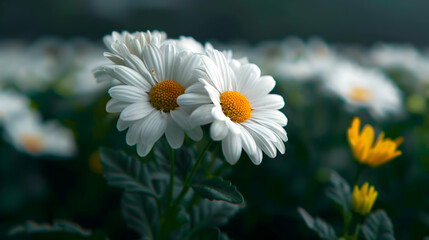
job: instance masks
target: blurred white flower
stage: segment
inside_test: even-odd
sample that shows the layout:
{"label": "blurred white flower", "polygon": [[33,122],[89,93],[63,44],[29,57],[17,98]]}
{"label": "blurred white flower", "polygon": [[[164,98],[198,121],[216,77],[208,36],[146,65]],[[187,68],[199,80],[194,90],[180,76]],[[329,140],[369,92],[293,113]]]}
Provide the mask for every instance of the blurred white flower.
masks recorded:
{"label": "blurred white flower", "polygon": [[55,121],[51,121],[46,123],[42,123],[39,114],[28,111],[21,114],[12,116],[5,118],[5,139],[8,141],[18,150],[34,156],[50,156],[67,158],[76,155],[76,147],[72,133],[69,129],[65,128]]}
{"label": "blurred white flower", "polygon": [[368,56],[371,62],[376,65],[383,68],[403,68],[412,71],[415,65],[419,62],[421,57],[419,52],[416,48],[411,45],[387,44],[380,43],[376,45],[369,51]]}
{"label": "blurred white flower", "polygon": [[325,88],[342,99],[347,103],[347,107],[350,111],[354,111],[360,108],[368,109],[374,118],[380,119],[386,117],[391,114],[400,114],[403,110],[402,99],[400,90],[392,81],[381,72],[374,69],[365,68],[349,63],[340,63],[333,70],[325,75]]}
{"label": "blurred white flower", "polygon": [[82,104],[86,104],[91,102],[95,99],[111,85],[109,81],[106,81],[98,83],[94,77],[93,72],[95,68],[107,63],[109,62],[103,56],[103,49],[96,45],[83,39],[75,39],[69,44],[73,50],[73,57],[69,64],[69,73],[58,82],[55,85],[56,92],[62,95],[70,96],[74,97],[74,100]]}
{"label": "blurred white flower", "polygon": [[30,45],[30,46],[20,53],[22,54],[20,60],[11,64],[16,65],[18,68],[17,74],[13,78],[13,83],[21,90],[26,92],[37,91],[45,91],[54,81],[58,79],[68,65],[67,63],[69,62],[72,56],[72,49],[61,40],[53,38],[42,38]]}
{"label": "blurred white flower", "polygon": [[107,65],[99,68],[123,84],[110,88],[109,93],[112,98],[105,107],[108,112],[121,112],[117,126],[120,131],[129,128],[126,137],[127,145],[137,145],[137,151],[140,156],[147,156],[155,142],[165,134],[167,140],[171,147],[176,149],[182,146],[184,138],[184,131],[192,139],[196,141],[202,138],[202,131],[200,127],[190,123],[188,109],[181,107],[177,104],[177,97],[184,93],[195,81],[192,75],[193,69],[200,64],[200,59],[187,51],[179,51],[174,44],[167,44],[160,47],[152,44],[147,44],[142,47],[141,58],[131,54],[122,57],[127,66],[115,65]]}
{"label": "blurred white flower", "polygon": [[0,120],[12,116],[10,115],[18,114],[22,112],[27,111],[29,107],[29,99],[24,95],[19,94],[14,92],[2,90],[0,90]]}
{"label": "blurred white flower", "polygon": [[281,127],[287,125],[287,119],[284,114],[279,111],[284,105],[284,99],[279,95],[269,94],[276,84],[275,80],[270,76],[262,76],[259,68],[253,64],[243,64],[235,60],[228,61],[224,54],[216,50],[207,50],[207,55],[203,57],[203,64],[204,68],[196,71],[200,82],[188,88],[184,94],[178,97],[178,102],[180,106],[198,107],[191,113],[191,120],[194,124],[199,125],[211,123],[211,137],[217,141],[222,141],[222,150],[227,161],[231,164],[235,164],[240,157],[243,148],[254,164],[261,164],[263,152],[273,159],[276,155],[277,149],[283,154],[285,150],[283,141],[287,141],[286,131]]}
{"label": "blurred white flower", "polygon": [[1,68],[0,75],[0,86],[5,86],[6,82],[16,78],[19,76],[22,62],[25,60],[25,44],[16,40],[11,40],[9,41],[4,41],[0,42],[0,64]]}
{"label": "blurred white flower", "polygon": [[278,76],[283,79],[300,80],[307,80],[320,77],[324,74],[332,70],[332,69],[339,61],[347,61],[344,59],[339,57],[338,54],[323,41],[317,38],[310,39],[307,44],[296,38],[290,38],[283,41],[282,48],[285,53],[273,66],[272,74]]}

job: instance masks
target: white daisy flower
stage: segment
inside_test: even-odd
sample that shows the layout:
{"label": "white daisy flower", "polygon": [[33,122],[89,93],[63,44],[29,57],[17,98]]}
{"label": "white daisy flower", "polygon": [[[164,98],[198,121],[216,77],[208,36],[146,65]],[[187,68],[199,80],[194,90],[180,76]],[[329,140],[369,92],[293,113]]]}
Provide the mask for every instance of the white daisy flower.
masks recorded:
{"label": "white daisy flower", "polygon": [[29,99],[23,95],[16,93],[8,91],[0,90],[0,120],[1,120],[8,117],[9,116],[23,112],[28,110],[29,106]]}
{"label": "white daisy flower", "polygon": [[105,52],[104,56],[116,64],[125,65],[124,58],[130,54],[136,55],[138,57],[143,58],[143,49],[145,45],[150,44],[158,46],[166,40],[167,36],[165,32],[159,31],[155,31],[137,32],[131,33],[124,31],[120,33],[113,31],[111,35],[108,35],[103,38],[103,42],[110,51],[111,52]]}
{"label": "white daisy flower", "polygon": [[231,164],[236,164],[243,148],[254,164],[260,164],[262,160],[262,152],[272,158],[276,157],[277,149],[283,154],[285,150],[283,141],[287,141],[286,131],[281,127],[287,124],[287,117],[277,109],[284,107],[284,101],[281,96],[268,93],[274,88],[276,81],[270,76],[262,76],[259,68],[253,64],[242,64],[237,60],[228,61],[222,52],[215,50],[207,50],[207,56],[202,56],[204,69],[196,70],[200,83],[195,84],[186,90],[178,99],[179,105],[184,106],[199,106],[191,113],[191,119],[197,126],[213,122],[210,129],[213,140],[222,141],[222,149],[226,159]]}
{"label": "white daisy flower", "polygon": [[184,138],[184,131],[192,139],[196,141],[200,140],[203,132],[199,126],[191,125],[189,119],[189,110],[177,104],[177,97],[184,93],[194,82],[192,74],[194,68],[200,64],[200,59],[189,52],[178,51],[172,43],[159,47],[148,43],[142,50],[142,59],[130,54],[123,59],[128,66],[112,65],[101,68],[112,77],[120,81],[124,85],[114,86],[108,91],[112,98],[106,106],[107,112],[121,112],[117,126],[120,131],[129,128],[126,139],[128,145],[137,145],[137,151],[140,156],[146,156],[156,141],[165,134],[167,140],[171,147],[176,149],[182,146]]}
{"label": "white daisy flower", "polygon": [[71,131],[63,127],[57,122],[53,121],[46,123],[42,123],[40,117],[37,113],[28,111],[22,114],[12,116],[5,118],[5,139],[11,143],[18,150],[34,156],[44,156],[46,155],[58,157],[73,157],[76,153],[76,147],[73,135]]}
{"label": "white daisy flower", "polygon": [[[167,36],[165,32],[159,31],[155,31],[137,32],[131,33],[124,31],[120,33],[113,31],[111,35],[106,35],[103,39],[104,44],[108,48],[110,52],[104,52],[104,56],[108,59],[114,64],[118,65],[122,65],[130,67],[131,62],[126,60],[125,58],[143,58],[143,49],[147,44],[151,44],[159,47],[160,45],[166,41]],[[101,68],[96,68],[93,70],[93,74],[97,81],[100,83],[108,81],[112,82],[112,78]],[[129,57],[129,55],[134,55],[134,57]]]}
{"label": "white daisy flower", "polygon": [[327,89],[345,101],[349,110],[354,111],[360,108],[367,108],[374,118],[383,118],[390,114],[397,114],[401,112],[403,108],[402,104],[401,93],[397,86],[392,83],[390,79],[380,72],[375,69],[369,69],[348,63],[338,65],[331,73],[325,75],[326,79],[324,82]]}

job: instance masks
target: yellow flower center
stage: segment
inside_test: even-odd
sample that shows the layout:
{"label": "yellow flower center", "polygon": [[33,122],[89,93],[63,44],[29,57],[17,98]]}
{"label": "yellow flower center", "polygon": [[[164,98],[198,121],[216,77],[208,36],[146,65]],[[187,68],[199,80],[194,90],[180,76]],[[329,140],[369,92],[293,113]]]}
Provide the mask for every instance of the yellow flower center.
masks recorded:
{"label": "yellow flower center", "polygon": [[170,80],[165,80],[154,85],[149,92],[149,100],[152,105],[155,109],[164,111],[165,112],[169,112],[179,106],[177,103],[177,97],[185,93],[185,88],[178,83],[174,81]]}
{"label": "yellow flower center", "polygon": [[40,136],[34,133],[21,133],[18,138],[24,146],[25,150],[29,153],[36,153],[42,150],[44,147],[45,146],[43,140]]}
{"label": "yellow flower center", "polygon": [[351,100],[356,102],[365,103],[370,101],[372,97],[372,93],[368,90],[363,88],[358,87],[354,87],[349,93],[349,96]]}
{"label": "yellow flower center", "polygon": [[220,96],[220,102],[223,113],[228,117],[234,122],[239,123],[243,122],[250,118],[251,114],[251,108],[249,103],[247,99],[242,95],[238,92],[234,91],[229,91],[222,93]]}

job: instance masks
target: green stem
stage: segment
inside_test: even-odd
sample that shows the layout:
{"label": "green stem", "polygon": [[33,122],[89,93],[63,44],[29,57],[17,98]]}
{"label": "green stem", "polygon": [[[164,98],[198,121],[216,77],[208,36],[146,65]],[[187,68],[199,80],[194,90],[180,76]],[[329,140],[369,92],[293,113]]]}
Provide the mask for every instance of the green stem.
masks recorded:
{"label": "green stem", "polygon": [[357,223],[355,229],[355,231],[352,237],[351,236],[351,240],[357,240],[359,235],[359,232],[361,224]]}
{"label": "green stem", "polygon": [[169,145],[169,149],[170,167],[170,173],[168,197],[168,205],[166,206],[170,206],[172,204],[173,194],[174,176],[175,169],[174,165],[175,165],[174,151]]}
{"label": "green stem", "polygon": [[358,185],[359,181],[360,178],[362,174],[365,167],[363,164],[359,164],[356,176],[354,181],[354,185],[352,186],[357,185]]}
{"label": "green stem", "polygon": [[205,154],[213,142],[213,140],[209,140],[209,141],[203,149],[197,159],[189,175],[186,179],[183,187],[181,192],[180,192],[179,196],[176,200],[172,206],[173,209],[178,206],[186,194],[190,187],[190,185],[195,174]]}
{"label": "green stem", "polygon": [[206,177],[211,177],[213,175],[212,172],[215,164],[217,160],[217,155],[219,148],[220,145],[216,145],[214,151],[213,150],[210,162],[208,169],[206,173]]}
{"label": "green stem", "polygon": [[348,239],[349,229],[350,223],[352,219],[352,214],[348,213],[346,214],[344,214],[343,217],[344,219],[343,220],[344,224],[343,235],[344,238]]}

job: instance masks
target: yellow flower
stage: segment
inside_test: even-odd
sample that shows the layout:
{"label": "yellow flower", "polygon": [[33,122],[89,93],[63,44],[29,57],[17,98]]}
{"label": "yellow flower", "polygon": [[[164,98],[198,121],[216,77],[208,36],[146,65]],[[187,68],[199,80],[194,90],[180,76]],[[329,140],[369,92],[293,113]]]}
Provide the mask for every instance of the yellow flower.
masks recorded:
{"label": "yellow flower", "polygon": [[380,133],[374,145],[374,129],[369,125],[365,125],[361,132],[359,132],[360,126],[360,118],[355,117],[352,122],[350,127],[347,132],[349,144],[353,155],[356,161],[360,163],[372,167],[377,167],[402,154],[402,152],[396,149],[402,142],[404,138],[399,137],[394,140],[388,138],[384,139],[384,132]]}
{"label": "yellow flower", "polygon": [[378,193],[379,192],[375,191],[373,186],[369,187],[369,185],[366,181],[361,187],[360,190],[357,185],[355,185],[352,193],[351,205],[351,209],[356,212],[362,215],[366,215],[370,213],[373,205],[377,197]]}

